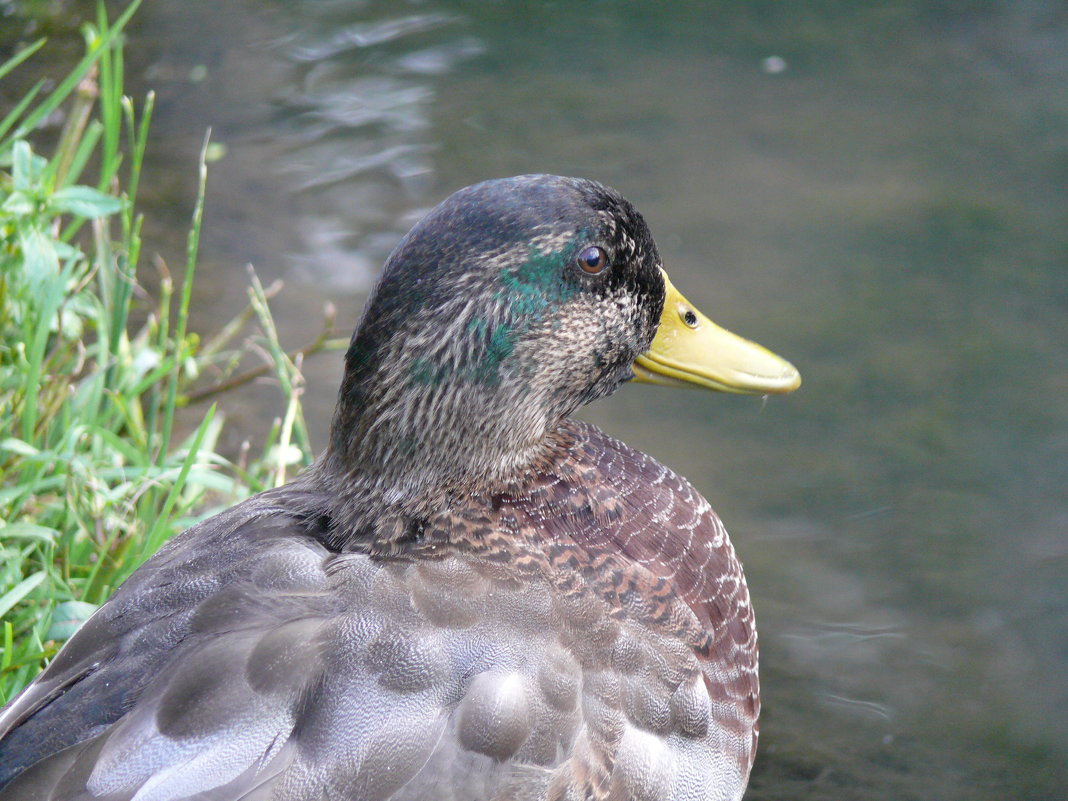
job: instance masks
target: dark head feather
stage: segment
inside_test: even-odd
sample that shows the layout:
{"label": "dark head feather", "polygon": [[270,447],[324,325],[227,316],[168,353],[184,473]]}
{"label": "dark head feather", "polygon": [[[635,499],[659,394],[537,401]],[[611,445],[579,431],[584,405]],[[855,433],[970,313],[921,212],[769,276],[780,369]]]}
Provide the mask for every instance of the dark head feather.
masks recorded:
{"label": "dark head feather", "polygon": [[[642,216],[620,194],[593,181],[545,175],[529,175],[480,183],[460,190],[436,207],[409,232],[392,253],[350,345],[326,466],[349,479],[374,475],[378,488],[400,500],[452,485],[479,486],[512,477],[533,459],[550,431],[578,406],[612,392],[631,375],[631,363],[651,342],[664,301],[659,255]],[[609,267],[590,276],[576,264],[580,254],[593,245],[605,250]]]}

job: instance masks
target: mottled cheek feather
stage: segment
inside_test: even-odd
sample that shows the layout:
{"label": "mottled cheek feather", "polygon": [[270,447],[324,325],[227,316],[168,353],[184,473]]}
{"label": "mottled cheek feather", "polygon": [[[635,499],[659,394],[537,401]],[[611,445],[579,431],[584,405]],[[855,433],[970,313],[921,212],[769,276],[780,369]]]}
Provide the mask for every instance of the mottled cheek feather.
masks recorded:
{"label": "mottled cheek feather", "polygon": [[414,383],[430,386],[437,386],[441,384],[447,376],[449,371],[446,365],[438,365],[436,366],[426,359],[415,359],[412,364],[410,371],[410,375]]}
{"label": "mottled cheek feather", "polygon": [[508,304],[518,318],[541,318],[548,303],[561,303],[576,293],[576,288],[563,280],[562,269],[574,256],[578,248],[577,238],[569,235],[567,244],[559,250],[546,251],[532,244],[528,259],[513,269],[502,272],[500,278],[502,288],[496,295],[497,300]]}
{"label": "mottled cheek feather", "polygon": [[489,342],[483,364],[484,369],[497,375],[500,364],[511,354],[515,344],[515,333],[508,324],[498,324],[489,336]]}
{"label": "mottled cheek feather", "polygon": [[451,376],[487,385],[499,384],[501,365],[512,355],[518,340],[534,325],[540,322],[552,306],[559,307],[577,292],[578,288],[565,280],[562,273],[564,267],[573,257],[582,240],[571,231],[565,236],[555,235],[553,244],[562,245],[560,249],[549,251],[544,250],[547,240],[536,240],[531,244],[528,258],[516,266],[499,273],[499,290],[492,296],[495,307],[509,310],[508,319],[498,323],[486,318],[494,309],[486,309],[487,314],[474,316],[469,321],[464,332],[474,346],[470,352],[469,363],[457,367],[427,359],[414,359],[409,373],[414,383],[436,387]]}

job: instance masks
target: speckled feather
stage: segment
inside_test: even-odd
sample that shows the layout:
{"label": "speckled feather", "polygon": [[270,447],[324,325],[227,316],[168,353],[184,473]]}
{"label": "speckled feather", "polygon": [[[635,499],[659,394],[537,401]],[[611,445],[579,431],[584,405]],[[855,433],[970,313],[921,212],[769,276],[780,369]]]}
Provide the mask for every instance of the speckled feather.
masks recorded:
{"label": "speckled feather", "polygon": [[[139,569],[69,642],[42,675],[0,715],[0,799],[55,801],[418,801],[549,800],[736,801],[742,796],[755,750],[758,696],[756,635],[744,577],[726,533],[707,503],[683,478],[591,426],[564,419],[578,405],[615,390],[652,338],[665,296],[658,255],[641,217],[620,195],[591,182],[547,176],[523,176],[464,189],[438,207],[397,247],[350,347],[330,446],[314,467],[288,486],[261,494],[183,533]],[[575,269],[572,254],[591,243],[604,248],[614,265],[598,278]]]}
{"label": "speckled feather", "polygon": [[[757,698],[755,631],[742,572],[720,522],[689,484],[659,464],[587,425],[569,422],[558,430],[553,454],[524,482],[430,522],[422,539],[388,559],[369,557],[383,543],[365,542],[366,553],[334,553],[322,545],[334,501],[302,483],[265,494],[187,533],[165,548],[86,625],[21,705],[37,712],[4,740],[4,769],[20,768],[19,755],[74,746],[30,770],[0,792],[0,799],[100,798],[151,801],[181,798],[319,800],[324,786],[335,799],[443,799],[556,798],[730,799],[739,795],[752,760]],[[141,669],[121,682],[109,681],[110,666],[137,659]],[[130,616],[130,598],[143,608],[145,597],[161,600],[152,616]],[[330,762],[306,758],[322,740],[331,740]],[[86,786],[98,794],[66,794],[65,788]],[[63,706],[46,702],[62,686]]]}

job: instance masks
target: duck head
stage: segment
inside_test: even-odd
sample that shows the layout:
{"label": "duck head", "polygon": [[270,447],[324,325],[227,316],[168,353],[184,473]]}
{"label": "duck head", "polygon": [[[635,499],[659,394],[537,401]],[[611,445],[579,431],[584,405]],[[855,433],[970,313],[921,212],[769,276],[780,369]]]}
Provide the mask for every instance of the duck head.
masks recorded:
{"label": "duck head", "polygon": [[712,324],[671,287],[645,220],[623,196],[593,181],[546,175],[530,175],[479,183],[456,192],[420,220],[390,255],[349,347],[325,465],[333,473],[357,481],[373,476],[379,489],[400,505],[450,487],[484,488],[520,475],[546,448],[558,423],[581,405],[609,394],[630,379],[760,394],[790,391],[799,384],[798,372],[781,358]]}

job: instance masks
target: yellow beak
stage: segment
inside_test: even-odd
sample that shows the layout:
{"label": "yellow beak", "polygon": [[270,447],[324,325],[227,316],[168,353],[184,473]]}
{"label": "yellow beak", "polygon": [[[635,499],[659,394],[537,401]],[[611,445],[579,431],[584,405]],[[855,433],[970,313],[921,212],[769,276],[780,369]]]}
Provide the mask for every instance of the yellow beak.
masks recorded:
{"label": "yellow beak", "polygon": [[637,358],[633,366],[636,381],[673,386],[699,386],[718,391],[745,394],[787,393],[799,388],[801,381],[799,373],[793,365],[759,345],[725,330],[708,319],[682,296],[662,271],[666,288],[666,299],[657,333],[649,350]]}

